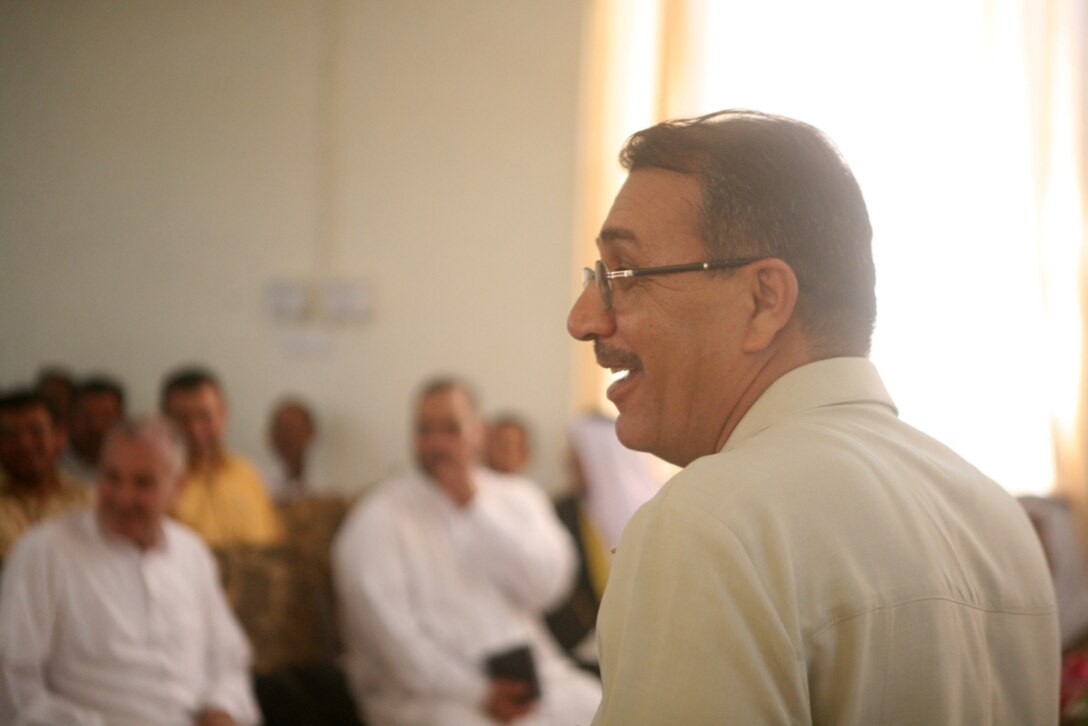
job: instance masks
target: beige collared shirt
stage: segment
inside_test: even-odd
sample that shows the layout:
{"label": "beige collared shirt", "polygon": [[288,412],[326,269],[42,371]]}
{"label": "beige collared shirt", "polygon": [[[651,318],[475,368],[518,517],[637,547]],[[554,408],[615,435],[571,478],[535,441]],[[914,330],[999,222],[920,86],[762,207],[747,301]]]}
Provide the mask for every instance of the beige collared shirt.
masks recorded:
{"label": "beige collared shirt", "polygon": [[90,506],[94,498],[94,490],[62,471],[58,471],[59,486],[56,491],[46,496],[26,492],[14,486],[6,474],[0,473],[0,562],[5,558],[16,540],[34,524],[78,508]]}
{"label": "beige collared shirt", "polygon": [[594,724],[1005,724],[1056,724],[1059,669],[1058,623],[1049,574],[1039,543],[1021,507],[1002,489],[941,444],[902,423],[872,364],[862,358],[820,360],[791,372],[772,385],[745,416],[720,453],[693,462],[635,515],[620,541],[598,622],[605,695]]}

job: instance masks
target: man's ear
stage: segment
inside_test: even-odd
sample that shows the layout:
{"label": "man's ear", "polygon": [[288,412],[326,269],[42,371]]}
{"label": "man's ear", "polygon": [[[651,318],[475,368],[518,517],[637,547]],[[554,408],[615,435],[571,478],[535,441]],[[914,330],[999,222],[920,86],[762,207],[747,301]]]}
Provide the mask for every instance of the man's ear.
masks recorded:
{"label": "man's ear", "polygon": [[782,260],[775,257],[753,262],[749,269],[750,293],[753,305],[748,327],[743,342],[743,352],[758,353],[769,347],[779,333],[792,319],[799,293],[798,281],[792,268]]}

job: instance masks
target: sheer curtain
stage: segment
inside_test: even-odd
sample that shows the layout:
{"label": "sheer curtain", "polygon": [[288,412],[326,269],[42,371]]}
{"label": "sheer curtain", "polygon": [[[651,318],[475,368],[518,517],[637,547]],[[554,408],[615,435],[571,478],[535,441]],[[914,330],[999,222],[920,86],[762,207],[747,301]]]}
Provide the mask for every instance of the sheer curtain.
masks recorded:
{"label": "sheer curtain", "polygon": [[[597,1],[586,52],[602,71],[586,87],[586,98],[611,110],[599,114],[584,159],[596,206],[584,205],[577,262],[594,259],[591,240],[620,181],[614,156],[625,135],[663,118],[733,107],[753,108],[797,117],[821,128],[837,143],[860,180],[873,216],[879,311],[873,356],[906,420],[945,441],[1014,493],[1064,491],[1088,513],[1085,448],[1084,298],[1085,188],[1084,0],[917,0],[895,6],[858,0],[717,2],[711,0],[619,2]],[[578,363],[581,403],[600,399],[601,373]]]}

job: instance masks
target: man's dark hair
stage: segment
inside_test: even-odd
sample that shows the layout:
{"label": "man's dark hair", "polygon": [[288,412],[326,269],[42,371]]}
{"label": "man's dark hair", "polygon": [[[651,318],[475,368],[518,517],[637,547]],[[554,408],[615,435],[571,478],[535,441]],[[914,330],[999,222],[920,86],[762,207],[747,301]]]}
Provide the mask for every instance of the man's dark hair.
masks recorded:
{"label": "man's dark hair", "polygon": [[187,366],[175,370],[165,376],[160,388],[160,410],[165,412],[168,398],[175,392],[191,392],[205,385],[211,385],[222,396],[222,388],[215,374],[209,369],[198,366]]}
{"label": "man's dark hair", "polygon": [[302,413],[310,429],[316,431],[317,427],[317,422],[311,406],[308,402],[299,396],[291,395],[280,398],[272,408],[269,420],[273,423],[281,412],[288,408],[292,408]]}
{"label": "man's dark hair", "polygon": [[799,297],[796,310],[802,327],[822,355],[868,355],[876,313],[875,274],[871,249],[872,232],[864,199],[856,179],[830,140],[814,127],[792,119],[745,110],[725,110],[696,118],[667,121],[633,134],[620,153],[621,164],[629,170],[652,166],[698,177],[702,188],[700,232],[711,258],[776,257],[790,265],[799,280]]}
{"label": "man's dark hair", "polygon": [[75,387],[73,376],[67,368],[59,365],[48,365],[40,368],[34,384],[33,389],[51,402],[52,411],[56,413],[56,420],[63,425],[66,422],[74,395]]}
{"label": "man's dark hair", "polygon": [[83,379],[77,386],[73,400],[77,402],[84,396],[105,394],[112,395],[117,401],[121,410],[124,411],[126,401],[124,388],[117,380],[105,375],[95,375]]}
{"label": "man's dark hair", "polygon": [[0,397],[0,414],[15,411],[19,411],[40,406],[46,411],[51,421],[55,426],[61,423],[59,413],[53,401],[32,388],[17,388],[9,390]]}
{"label": "man's dark hair", "polygon": [[70,393],[74,392],[75,386],[73,375],[67,368],[55,365],[42,366],[38,371],[34,388],[39,391],[45,386],[52,384],[56,384],[65,388]]}

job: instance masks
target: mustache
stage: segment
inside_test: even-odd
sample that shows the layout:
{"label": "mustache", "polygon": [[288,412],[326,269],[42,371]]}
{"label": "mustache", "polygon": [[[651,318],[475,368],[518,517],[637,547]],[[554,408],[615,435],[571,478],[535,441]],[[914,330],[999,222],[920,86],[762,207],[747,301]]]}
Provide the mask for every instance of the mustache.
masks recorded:
{"label": "mustache", "polygon": [[641,362],[638,356],[631,352],[606,346],[599,339],[594,341],[594,351],[598,365],[604,368],[621,368],[633,370],[637,370],[641,369]]}

